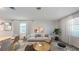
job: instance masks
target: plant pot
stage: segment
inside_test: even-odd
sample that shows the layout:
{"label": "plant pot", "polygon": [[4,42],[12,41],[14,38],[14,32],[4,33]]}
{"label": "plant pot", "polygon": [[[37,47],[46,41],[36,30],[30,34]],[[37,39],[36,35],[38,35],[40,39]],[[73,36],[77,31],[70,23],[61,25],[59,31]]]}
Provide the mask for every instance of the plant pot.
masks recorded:
{"label": "plant pot", "polygon": [[55,36],[55,40],[58,41],[59,41],[59,37],[57,36]]}

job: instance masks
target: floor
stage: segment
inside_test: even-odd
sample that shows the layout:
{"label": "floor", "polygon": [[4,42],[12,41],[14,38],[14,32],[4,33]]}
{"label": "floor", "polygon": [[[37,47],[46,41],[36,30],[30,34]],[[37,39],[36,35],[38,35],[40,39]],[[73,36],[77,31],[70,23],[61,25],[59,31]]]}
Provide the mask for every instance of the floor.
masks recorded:
{"label": "floor", "polygon": [[[53,44],[52,45],[50,50],[53,51],[77,51],[79,50],[75,48],[70,46],[66,45],[66,48],[62,48],[57,45],[57,43],[59,42],[55,41],[51,43]],[[33,42],[22,41],[18,42],[20,43],[20,48],[16,50],[19,51],[24,51],[24,50],[26,46],[31,44]]]}
{"label": "floor", "polygon": [[57,44],[59,42],[53,42],[52,45],[51,51],[77,51],[79,50],[71,46],[67,45],[66,44],[66,48],[59,47]]}

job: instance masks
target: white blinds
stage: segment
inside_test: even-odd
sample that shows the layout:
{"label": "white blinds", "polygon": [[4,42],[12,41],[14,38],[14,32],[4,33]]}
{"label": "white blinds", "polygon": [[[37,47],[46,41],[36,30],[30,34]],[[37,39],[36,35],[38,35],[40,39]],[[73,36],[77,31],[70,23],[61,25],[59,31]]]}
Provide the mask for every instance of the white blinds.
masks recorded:
{"label": "white blinds", "polygon": [[79,17],[75,18],[74,18],[71,25],[72,25],[72,36],[79,37]]}

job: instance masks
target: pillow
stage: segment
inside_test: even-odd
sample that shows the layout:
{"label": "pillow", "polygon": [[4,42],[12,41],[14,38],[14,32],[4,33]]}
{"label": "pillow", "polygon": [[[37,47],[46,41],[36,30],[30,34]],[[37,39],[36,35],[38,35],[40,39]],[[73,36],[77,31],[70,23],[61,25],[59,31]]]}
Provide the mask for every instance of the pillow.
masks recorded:
{"label": "pillow", "polygon": [[36,34],[35,37],[41,37],[41,34]]}
{"label": "pillow", "polygon": [[46,33],[44,37],[49,37],[48,33],[47,35]]}

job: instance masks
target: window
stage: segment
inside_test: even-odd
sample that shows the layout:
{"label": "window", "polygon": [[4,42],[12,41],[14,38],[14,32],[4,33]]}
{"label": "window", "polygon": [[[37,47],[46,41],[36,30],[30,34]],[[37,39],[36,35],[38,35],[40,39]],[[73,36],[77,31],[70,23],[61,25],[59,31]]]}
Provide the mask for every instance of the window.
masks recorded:
{"label": "window", "polygon": [[79,37],[79,17],[74,19],[73,19],[71,23],[73,24],[71,24],[72,26],[72,35],[76,37]]}
{"label": "window", "polygon": [[20,23],[20,33],[26,33],[26,23]]}

